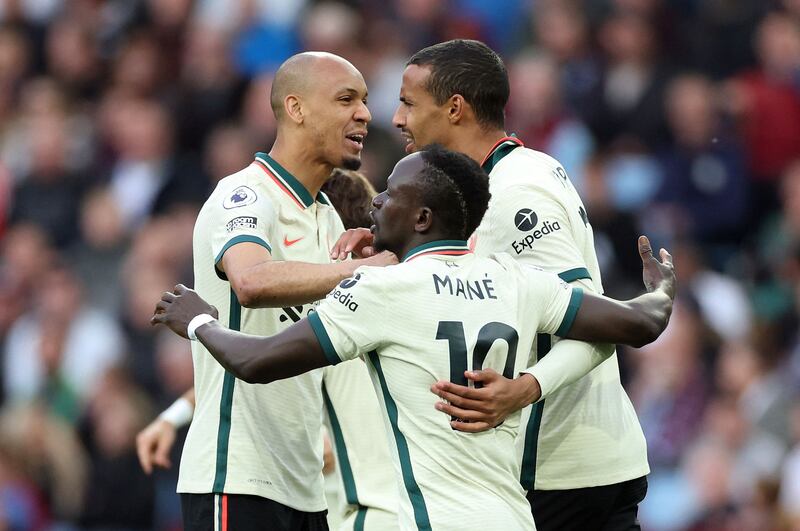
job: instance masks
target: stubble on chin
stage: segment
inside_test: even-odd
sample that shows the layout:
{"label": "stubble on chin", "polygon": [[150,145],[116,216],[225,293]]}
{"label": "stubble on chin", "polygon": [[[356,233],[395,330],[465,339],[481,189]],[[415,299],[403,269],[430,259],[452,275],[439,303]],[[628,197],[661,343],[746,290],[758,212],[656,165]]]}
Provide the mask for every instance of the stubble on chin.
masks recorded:
{"label": "stubble on chin", "polygon": [[342,168],[346,170],[352,171],[356,171],[360,169],[362,162],[360,158],[345,158],[342,162]]}

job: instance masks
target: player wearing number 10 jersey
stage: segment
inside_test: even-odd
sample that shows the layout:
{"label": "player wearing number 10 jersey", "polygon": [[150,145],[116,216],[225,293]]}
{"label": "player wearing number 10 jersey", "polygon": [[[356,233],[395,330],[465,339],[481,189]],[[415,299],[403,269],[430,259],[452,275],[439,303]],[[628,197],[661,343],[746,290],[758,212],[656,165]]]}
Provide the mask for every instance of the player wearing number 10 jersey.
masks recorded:
{"label": "player wearing number 10 jersey", "polygon": [[[644,250],[645,277],[656,290],[623,304],[572,288],[554,274],[519,264],[505,253],[481,259],[470,252],[464,239],[477,227],[488,205],[488,179],[475,162],[465,156],[436,147],[401,159],[388,181],[388,189],[374,198],[375,246],[405,257],[402,264],[385,268],[363,267],[333,290],[312,315],[274,337],[252,337],[228,330],[215,322],[199,325],[197,336],[219,362],[236,376],[253,383],[284,378],[325,365],[364,356],[381,403],[401,494],[399,518],[400,529],[534,529],[534,523],[519,480],[514,448],[520,414],[512,415],[499,427],[476,435],[451,430],[449,418],[433,408],[436,397],[428,391],[431,384],[442,377],[461,381],[466,367],[491,367],[511,377],[525,367],[536,331],[568,337],[639,344],[655,339],[667,324],[674,292],[674,276],[670,263],[662,265]],[[181,286],[174,293],[165,293],[153,319],[186,336],[194,317],[215,311],[192,292]]]}

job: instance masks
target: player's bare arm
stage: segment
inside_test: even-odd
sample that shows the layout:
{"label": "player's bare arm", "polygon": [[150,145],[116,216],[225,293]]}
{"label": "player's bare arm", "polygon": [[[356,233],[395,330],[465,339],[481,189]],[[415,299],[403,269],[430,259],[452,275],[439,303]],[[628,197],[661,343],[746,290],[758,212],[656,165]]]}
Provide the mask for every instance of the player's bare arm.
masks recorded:
{"label": "player's bare arm", "polygon": [[[638,242],[639,251],[643,266],[643,281],[648,292],[632,300],[622,302],[587,293],[574,322],[566,337],[572,339],[640,346],[655,340],[666,327],[670,318],[675,293],[676,279],[671,257],[663,248],[660,253],[662,261],[654,258],[649,240],[642,235]],[[460,386],[447,381],[438,381],[430,389],[447,402],[436,403],[437,409],[462,420],[450,423],[458,430],[472,432],[484,431],[499,424],[510,414],[538,400],[541,396],[540,384],[532,374],[525,373],[514,379],[506,378],[491,369],[480,371],[469,371],[465,374],[468,379],[483,385],[479,388]],[[571,350],[568,342],[558,342],[548,357],[553,361],[561,352]],[[605,346],[613,352],[613,345],[598,344],[595,348],[599,362],[606,358]]]}
{"label": "player's bare arm", "polygon": [[[168,469],[172,466],[169,456],[176,439],[177,429],[187,424],[178,422],[169,414],[173,408],[189,408],[194,409],[195,403],[194,387],[182,395],[170,408],[155,419],[137,435],[136,440],[137,457],[144,472],[150,475],[155,467]],[[191,418],[191,411],[188,416]]]}
{"label": "player's bare arm", "polygon": [[380,253],[365,259],[353,260],[330,264],[317,264],[293,261],[275,261],[268,250],[262,246],[252,243],[241,243],[232,247],[226,251],[219,265],[228,278],[241,305],[248,308],[279,307],[309,303],[323,298],[341,281],[350,277],[357,268],[364,265],[381,266],[397,264],[397,257],[389,252]]}
{"label": "player's bare arm", "polygon": [[[196,331],[197,338],[223,367],[236,377],[247,383],[266,383],[298,375],[329,364],[318,340],[306,318],[275,335],[267,337],[249,335],[228,329],[215,320],[199,326]],[[173,292],[164,292],[150,323],[166,325],[174,332],[188,339],[188,326],[193,318],[206,313],[217,319],[217,310],[200,297],[196,292],[182,285],[177,285]]]}
{"label": "player's bare arm", "polygon": [[566,338],[589,341],[622,344],[640,347],[655,341],[668,324],[675,292],[676,279],[671,255],[663,248],[660,252],[662,262],[654,257],[649,240],[641,235],[638,244],[643,266],[643,279],[648,292],[628,301],[618,301],[587,292]]}

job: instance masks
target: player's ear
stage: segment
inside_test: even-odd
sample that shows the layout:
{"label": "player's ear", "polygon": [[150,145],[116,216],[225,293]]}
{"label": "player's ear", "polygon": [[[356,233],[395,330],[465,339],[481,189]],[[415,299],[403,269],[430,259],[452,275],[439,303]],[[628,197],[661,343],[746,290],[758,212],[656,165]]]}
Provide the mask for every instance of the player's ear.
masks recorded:
{"label": "player's ear", "polygon": [[304,119],[302,102],[298,96],[290,94],[285,97],[284,102],[284,110],[289,119],[299,125],[303,122]]}
{"label": "player's ear", "polygon": [[415,232],[422,233],[427,232],[430,228],[433,222],[433,214],[430,208],[426,207],[421,207],[417,213],[417,217],[415,225]]}
{"label": "player's ear", "polygon": [[465,109],[467,104],[463,97],[459,94],[454,94],[448,101],[448,118],[451,124],[457,124],[463,117]]}

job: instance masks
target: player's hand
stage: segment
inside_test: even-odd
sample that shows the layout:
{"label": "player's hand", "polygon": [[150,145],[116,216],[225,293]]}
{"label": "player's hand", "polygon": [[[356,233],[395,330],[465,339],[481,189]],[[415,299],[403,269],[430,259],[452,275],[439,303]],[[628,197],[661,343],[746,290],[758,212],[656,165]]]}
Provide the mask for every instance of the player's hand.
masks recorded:
{"label": "player's hand", "polygon": [[176,428],[169,422],[163,419],[157,418],[139,433],[136,438],[136,448],[140,464],[145,473],[151,475],[154,466],[166,469],[171,468],[171,463],[169,455],[176,438]]}
{"label": "player's hand", "polygon": [[154,314],[151,319],[151,325],[163,324],[167,326],[173,331],[183,337],[188,338],[187,330],[189,322],[196,316],[202,314],[209,314],[216,318],[219,316],[216,308],[205,301],[193,290],[181,284],[177,284],[172,292],[164,292],[161,299],[157,304]]}
{"label": "player's hand", "polygon": [[371,258],[364,259],[361,265],[366,265],[378,267],[381,267],[398,264],[399,260],[395,254],[389,251],[384,251],[369,257]]}
{"label": "player's hand", "polygon": [[376,250],[372,247],[374,236],[368,228],[356,228],[345,231],[340,237],[331,250],[330,256],[332,260],[336,260],[345,259],[350,252],[357,258],[367,258],[376,254]]}
{"label": "player's hand", "polygon": [[459,420],[451,420],[451,426],[457,430],[467,432],[481,432],[497,426],[501,423],[512,413],[537,400],[541,392],[538,382],[531,374],[523,374],[520,378],[508,379],[490,368],[478,371],[466,371],[465,376],[471,381],[482,384],[482,388],[472,388],[458,385],[448,381],[439,381],[431,386],[431,391],[448,402],[438,402],[435,408]]}
{"label": "player's hand", "polygon": [[638,246],[643,268],[643,281],[648,292],[652,292],[658,289],[662,290],[673,300],[675,296],[676,286],[676,277],[670,253],[664,248],[660,249],[661,262],[653,256],[651,245],[648,237],[641,235],[638,240]]}

